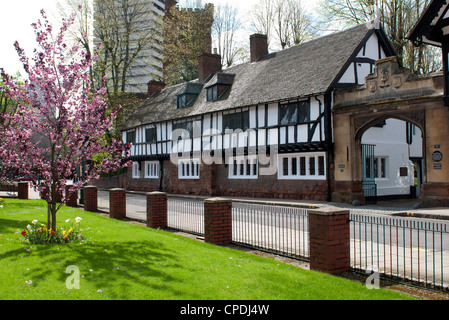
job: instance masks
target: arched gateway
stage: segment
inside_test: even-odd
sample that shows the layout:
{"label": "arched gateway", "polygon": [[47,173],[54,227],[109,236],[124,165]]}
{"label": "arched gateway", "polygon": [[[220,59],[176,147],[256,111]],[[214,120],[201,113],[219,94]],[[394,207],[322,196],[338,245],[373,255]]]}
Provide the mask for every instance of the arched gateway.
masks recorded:
{"label": "arched gateway", "polygon": [[[367,169],[371,166],[366,160],[362,144],[362,136],[369,129],[388,119],[398,119],[408,125],[404,128],[418,128],[423,135],[419,142],[422,146],[422,160],[420,164],[420,181],[418,194],[422,206],[449,206],[449,111],[444,102],[444,82],[443,73],[436,73],[423,76],[415,76],[400,66],[396,57],[391,57],[377,61],[374,73],[365,78],[365,84],[356,88],[338,91],[334,96],[333,120],[334,138],[334,155],[335,183],[333,195],[333,201],[350,203],[355,200],[366,203],[368,189],[363,187],[367,175]],[[393,168],[390,173],[389,179],[395,179],[403,175],[411,174],[404,168]],[[383,138],[379,135],[379,144],[389,144],[394,136]],[[374,165],[376,170],[381,170],[375,166],[386,165],[377,161]],[[403,159],[410,162],[414,159]],[[407,137],[407,143],[412,143]]]}

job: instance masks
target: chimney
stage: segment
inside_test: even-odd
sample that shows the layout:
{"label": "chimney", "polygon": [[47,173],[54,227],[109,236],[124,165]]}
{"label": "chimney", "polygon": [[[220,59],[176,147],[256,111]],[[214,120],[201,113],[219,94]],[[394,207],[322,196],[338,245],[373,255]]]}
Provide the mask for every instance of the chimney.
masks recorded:
{"label": "chimney", "polygon": [[222,70],[221,57],[219,54],[204,53],[198,57],[198,67],[199,83],[202,83],[201,84],[206,80],[208,76]]}
{"label": "chimney", "polygon": [[257,61],[259,58],[268,54],[268,39],[266,35],[258,34],[254,34],[250,36],[250,47],[251,63]]}
{"label": "chimney", "polygon": [[148,92],[147,96],[149,97],[155,93],[156,92],[158,92],[164,89],[165,89],[165,83],[156,80],[152,80],[148,82]]}

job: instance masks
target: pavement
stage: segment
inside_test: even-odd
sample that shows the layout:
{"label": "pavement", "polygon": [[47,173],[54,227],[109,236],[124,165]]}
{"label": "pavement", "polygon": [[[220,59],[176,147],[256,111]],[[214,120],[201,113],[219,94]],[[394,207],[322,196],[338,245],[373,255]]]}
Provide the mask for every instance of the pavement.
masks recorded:
{"label": "pavement", "polygon": [[[383,215],[400,216],[406,216],[411,217],[444,220],[449,220],[449,207],[433,208],[415,208],[420,202],[416,199],[392,200],[388,201],[380,201],[376,204],[368,205],[355,205],[342,203],[296,200],[264,200],[258,199],[257,201],[290,205],[321,208],[340,209],[348,210],[352,213],[367,213]],[[237,198],[244,201],[249,199]]]}
{"label": "pavement", "polygon": [[[411,199],[384,201],[380,201],[374,205],[362,205],[358,206],[340,203],[299,200],[269,199],[261,199],[237,198],[233,197],[232,200],[247,201],[261,203],[279,204],[299,206],[309,208],[318,208],[343,209],[348,210],[352,213],[367,213],[383,215],[400,216],[405,216],[417,218],[422,218],[442,220],[449,220],[449,207],[433,208],[416,208],[416,206],[419,202],[415,199]],[[29,199],[40,199],[39,194],[30,187],[29,194]],[[14,193],[6,192],[0,192],[0,197],[7,198],[15,195]],[[146,194],[139,192],[133,192],[136,194]],[[206,197],[197,197],[200,198],[208,198]],[[229,198],[227,197],[219,197],[222,198]]]}

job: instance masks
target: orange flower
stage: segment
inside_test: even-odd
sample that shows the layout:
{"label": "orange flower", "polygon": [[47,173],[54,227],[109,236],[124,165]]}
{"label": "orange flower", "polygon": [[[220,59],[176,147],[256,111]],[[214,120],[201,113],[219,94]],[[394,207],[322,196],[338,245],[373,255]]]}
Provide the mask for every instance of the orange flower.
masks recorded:
{"label": "orange flower", "polygon": [[51,229],[48,230],[49,235],[53,235],[56,233]]}

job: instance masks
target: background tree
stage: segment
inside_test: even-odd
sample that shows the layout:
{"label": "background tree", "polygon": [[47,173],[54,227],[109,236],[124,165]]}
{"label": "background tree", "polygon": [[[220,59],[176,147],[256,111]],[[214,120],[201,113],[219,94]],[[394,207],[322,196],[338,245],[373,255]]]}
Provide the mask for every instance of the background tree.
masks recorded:
{"label": "background tree", "polygon": [[270,45],[272,39],[272,35],[274,15],[274,9],[273,0],[262,0],[257,3],[252,12],[251,17],[251,25],[254,30],[258,33],[263,34],[267,36],[268,45]]}
{"label": "background tree", "polygon": [[179,7],[173,6],[166,9],[166,14],[164,20],[164,82],[168,85],[172,85],[196,79],[198,76],[198,56],[204,53],[210,53],[212,44],[211,34],[212,26],[214,19],[214,6],[210,4],[203,5],[202,1],[198,1],[184,3],[185,7]]}
{"label": "background tree", "polygon": [[[320,12],[322,25],[329,29],[338,29],[371,21],[376,17],[378,20],[378,25],[368,24],[368,26],[376,27],[380,26],[386,33],[402,65],[417,73],[425,73],[435,71],[441,69],[441,53],[439,50],[429,46],[414,47],[412,43],[406,39],[408,33],[413,27],[430,1],[428,0],[351,0],[322,0],[320,3]],[[334,17],[330,23],[328,16]]]}
{"label": "background tree", "polygon": [[[67,32],[67,39],[73,45],[81,46],[89,55],[94,54],[102,55],[108,57],[103,60],[99,59],[91,66],[89,71],[91,87],[94,90],[106,85],[104,76],[111,76],[119,73],[121,66],[113,63],[109,64],[108,60],[111,56],[95,47],[93,37],[94,33],[103,35],[106,40],[106,34],[110,34],[112,37],[114,24],[103,26],[101,18],[99,23],[94,23],[94,9],[92,0],[59,0],[58,3],[60,18],[65,19],[69,18],[74,11],[78,12],[73,23]],[[116,133],[117,140],[121,134],[118,129],[123,123],[127,116],[133,112],[147,97],[146,92],[139,93],[135,92],[123,92],[123,84],[126,89],[126,83],[120,84],[120,77],[114,77],[109,81],[115,85],[107,91],[108,103],[110,108],[114,109],[117,104],[122,106],[114,120],[114,130],[107,133],[108,141],[112,134]],[[119,10],[109,16],[115,17],[117,24],[121,24],[120,19]],[[149,40],[160,35],[160,30],[154,34],[146,34]],[[154,16],[141,13],[139,19],[149,19]],[[132,75],[132,72],[123,70],[125,74],[122,80]],[[111,48],[109,49],[119,55],[120,50],[117,48]],[[106,19],[106,12],[96,13]],[[142,46],[139,51],[142,52],[149,46]],[[134,8],[135,11],[142,9],[141,5]],[[159,69],[153,63],[148,62],[150,66]],[[144,27],[148,24],[147,20],[141,25]],[[113,3],[103,1],[108,6]],[[160,23],[156,23],[155,27],[161,27]],[[120,34],[116,34],[116,38],[120,39]],[[133,52],[138,56],[140,52]],[[96,2],[101,4],[102,0]],[[137,12],[132,15],[137,16]]]}
{"label": "background tree", "polygon": [[44,11],[40,11],[43,18],[33,25],[38,46],[35,50],[31,61],[17,41],[15,46],[28,78],[21,87],[10,77],[3,73],[3,79],[8,97],[17,103],[17,113],[3,115],[9,122],[9,126],[1,126],[3,142],[0,146],[0,161],[7,166],[16,169],[18,175],[28,175],[34,177],[33,184],[48,204],[48,226],[55,230],[56,226],[56,214],[65,200],[64,191],[67,179],[85,162],[89,164],[81,179],[71,188],[71,192],[82,187],[91,179],[97,178],[100,172],[110,172],[129,164],[126,160],[128,146],[119,140],[113,139],[107,144],[104,137],[106,131],[111,130],[116,111],[109,113],[105,96],[106,87],[94,92],[90,89],[89,70],[96,57],[75,46],[66,46],[65,35],[75,16],[65,21],[57,34],[53,35],[53,27],[49,23]]}
{"label": "background tree", "polygon": [[268,43],[274,45],[278,46],[282,49],[298,44],[311,39],[317,36],[313,23],[313,19],[309,13],[308,14],[302,5],[301,0],[261,0],[252,12],[252,27],[259,33],[268,35]]}
{"label": "background tree", "polygon": [[219,53],[222,57],[222,65],[229,67],[234,64],[234,62],[237,56],[242,49],[242,45],[237,41],[236,34],[242,27],[242,23],[239,18],[238,13],[239,13],[238,8],[229,3],[223,4],[215,7],[214,22],[212,26],[212,35]]}

